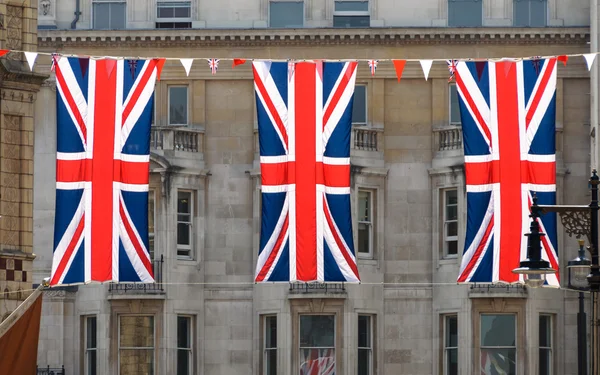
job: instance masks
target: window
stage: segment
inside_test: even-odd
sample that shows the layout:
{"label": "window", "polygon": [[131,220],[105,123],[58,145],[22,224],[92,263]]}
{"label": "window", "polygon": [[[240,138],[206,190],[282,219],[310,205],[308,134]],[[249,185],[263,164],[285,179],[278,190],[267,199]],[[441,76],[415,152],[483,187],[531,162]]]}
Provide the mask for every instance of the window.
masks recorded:
{"label": "window", "polygon": [[155,223],[155,191],[151,189],[148,193],[148,238],[149,240],[148,245],[148,249],[151,261],[155,259],[154,251]]}
{"label": "window", "polygon": [[480,352],[481,374],[490,375],[497,374],[516,375],[516,314],[480,314]]}
{"label": "window", "polygon": [[84,318],[85,330],[85,354],[84,358],[85,374],[88,375],[97,375],[97,320],[95,316],[89,316]]}
{"label": "window", "polygon": [[353,104],[352,115],[352,123],[356,124],[367,125],[367,98],[366,85],[356,85],[354,92]]}
{"label": "window", "polygon": [[192,340],[192,318],[189,316],[177,316],[177,375],[189,375],[193,373]]}
{"label": "window", "polygon": [[119,375],[154,374],[154,316],[128,316],[119,316]]}
{"label": "window", "polygon": [[539,375],[553,375],[552,356],[552,346],[553,342],[552,337],[552,322],[553,320],[551,315],[543,314],[539,316]]}
{"label": "window", "polygon": [[443,375],[458,375],[458,330],[457,315],[448,315],[444,317],[444,329],[443,364]]}
{"label": "window", "polygon": [[193,204],[193,199],[191,191],[178,191],[177,200],[177,255],[179,258],[192,259],[192,248]]}
{"label": "window", "polygon": [[304,25],[304,1],[271,1],[269,4],[269,26],[273,28],[302,28]]}
{"label": "window", "polygon": [[126,29],[126,1],[110,1],[94,0],[92,12],[93,16],[93,29]]}
{"label": "window", "polygon": [[461,125],[461,118],[459,102],[459,97],[457,89],[456,84],[450,84],[449,87],[449,124],[454,125]]}
{"label": "window", "polygon": [[443,198],[443,241],[444,257],[453,257],[457,255],[458,251],[458,189],[455,188],[451,189],[442,190]]}
{"label": "window", "polygon": [[372,222],[373,214],[373,192],[369,190],[358,189],[358,242],[357,251],[359,255],[371,256],[373,252],[373,220]]}
{"label": "window", "polygon": [[517,27],[543,27],[547,26],[547,0],[513,0],[513,24]]}
{"label": "window", "polygon": [[370,375],[374,373],[373,368],[373,331],[372,316],[368,315],[358,315],[358,360],[357,369],[358,367],[357,375]]}
{"label": "window", "polygon": [[370,27],[370,22],[369,1],[335,1],[333,20],[333,27],[350,28],[354,27],[365,28]]}
{"label": "window", "polygon": [[170,86],[168,94],[169,96],[169,125],[188,125],[188,86]]}
{"label": "window", "polygon": [[264,316],[264,328],[263,351],[263,375],[277,375],[277,316]]}
{"label": "window", "polygon": [[156,28],[162,29],[163,28],[191,28],[191,1],[158,1],[157,5]]}
{"label": "window", "polygon": [[482,21],[483,17],[483,8],[482,6],[483,0],[448,0],[448,27],[481,27],[483,23]]}
{"label": "window", "polygon": [[299,346],[300,350],[299,357],[299,374],[320,373],[335,373],[335,315],[300,315],[300,341]]}

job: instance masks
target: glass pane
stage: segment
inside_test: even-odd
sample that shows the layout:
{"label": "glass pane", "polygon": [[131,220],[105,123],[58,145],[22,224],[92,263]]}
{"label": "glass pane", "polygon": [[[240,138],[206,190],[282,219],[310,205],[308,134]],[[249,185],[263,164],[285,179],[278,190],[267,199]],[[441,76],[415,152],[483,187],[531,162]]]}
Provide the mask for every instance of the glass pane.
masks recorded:
{"label": "glass pane", "polygon": [[279,28],[303,27],[304,15],[304,2],[282,2],[270,1],[270,21],[269,23],[270,27]]}
{"label": "glass pane", "polygon": [[335,4],[335,11],[369,11],[368,5],[368,1],[336,1]]}
{"label": "glass pane", "polygon": [[177,348],[191,348],[191,320],[189,317],[177,316]]}
{"label": "glass pane", "polygon": [[482,5],[483,1],[479,0],[456,0],[448,2],[448,27],[478,27],[482,26],[482,20],[483,12]]}
{"label": "glass pane", "polygon": [[458,252],[458,241],[448,241],[446,242],[447,248],[447,255],[456,255]]}
{"label": "glass pane", "polygon": [[177,256],[184,257],[190,257],[191,255],[191,250],[187,249],[177,249]]}
{"label": "glass pane", "polygon": [[352,123],[367,123],[366,92],[366,85],[356,85],[355,87],[353,99],[352,119]]}
{"label": "glass pane", "polygon": [[120,375],[153,375],[153,360],[154,350],[150,349],[121,349],[119,353],[119,361]]}
{"label": "glass pane", "polygon": [[446,375],[458,375],[458,349],[448,349],[446,352]]}
{"label": "glass pane", "polygon": [[370,359],[371,353],[371,349],[358,349],[358,362],[357,366],[358,368],[357,375],[370,375],[370,367],[371,357]]}
{"label": "glass pane", "polygon": [[96,350],[89,350],[91,351],[87,351],[87,370],[86,374],[89,375],[96,375],[97,373],[96,368],[97,370],[97,367]]}
{"label": "glass pane", "polygon": [[513,0],[513,25],[519,27],[525,27],[529,25],[529,1],[525,0]]}
{"label": "glass pane", "polygon": [[96,29],[108,29],[110,26],[109,18],[110,14],[109,12],[110,4],[106,3],[93,3],[93,27]]}
{"label": "glass pane", "polygon": [[370,16],[333,16],[333,26],[340,28],[366,28],[370,27]]}
{"label": "glass pane", "polygon": [[148,193],[148,231],[149,235],[154,233],[155,205],[155,199],[154,190],[150,190]]}
{"label": "glass pane", "polygon": [[174,16],[178,18],[190,18],[191,16],[191,10],[189,5],[187,6],[174,8]]}
{"label": "glass pane", "polygon": [[173,18],[174,16],[174,9],[171,7],[158,7],[157,12],[157,18]]}
{"label": "glass pane", "polygon": [[120,347],[123,348],[127,347],[142,348],[142,347],[149,348],[153,347],[154,343],[154,321],[152,316],[120,316],[120,323],[119,331],[120,337]]}
{"label": "glass pane", "polygon": [[511,346],[515,346],[515,340],[516,316],[508,314],[501,315],[485,314],[481,314],[481,346],[484,347]]}
{"label": "glass pane", "polygon": [[180,213],[191,213],[191,193],[189,192],[183,192],[179,191],[178,193],[178,197],[177,212]]}
{"label": "glass pane", "polygon": [[446,336],[446,347],[458,347],[458,339],[457,320],[457,316],[446,316],[446,328],[445,332]]}
{"label": "glass pane", "polygon": [[97,342],[97,322],[96,317],[88,317],[86,320],[87,325],[86,336],[86,348],[96,348]]}
{"label": "glass pane", "polygon": [[446,207],[446,220],[457,220],[457,206],[455,205],[450,205]]}
{"label": "glass pane", "polygon": [[335,345],[334,329],[335,317],[334,315],[300,315],[300,347],[334,347]]}
{"label": "glass pane", "polygon": [[278,375],[277,372],[277,350],[275,349],[268,349],[270,350],[266,350],[265,357],[265,359],[266,375]]}
{"label": "glass pane", "polygon": [[457,229],[458,223],[456,222],[450,222],[445,224],[447,229],[446,232],[446,236],[449,237],[453,236],[457,236]]}
{"label": "glass pane", "polygon": [[516,349],[481,349],[481,375],[516,375]]}
{"label": "glass pane", "polygon": [[265,348],[277,348],[277,320],[275,316],[265,317]]}
{"label": "glass pane", "polygon": [[539,347],[551,347],[551,320],[552,322],[551,316],[547,315],[540,315],[539,320]]}
{"label": "glass pane", "polygon": [[300,349],[300,368],[299,375],[328,374],[335,374],[335,349],[331,348],[327,348],[325,349]]}
{"label": "glass pane", "polygon": [[446,201],[446,205],[455,205],[458,203],[457,196],[457,189],[453,189],[451,190],[447,190],[445,191]]}
{"label": "glass pane", "polygon": [[177,125],[178,124],[187,124],[188,120],[187,121],[188,102],[187,104],[188,94],[188,89],[184,85],[179,87],[169,87],[169,123]]}
{"label": "glass pane", "polygon": [[358,348],[371,348],[371,326],[370,322],[371,318],[370,316],[358,316]]}
{"label": "glass pane", "polygon": [[190,373],[190,358],[191,352],[188,350],[184,349],[180,349],[178,350],[177,351],[177,375],[189,375]]}
{"label": "glass pane", "polygon": [[548,349],[539,349],[539,375],[550,375],[552,374],[551,369],[551,351]]}
{"label": "glass pane", "polygon": [[370,253],[370,225],[363,223],[358,223],[358,241],[357,245],[359,253]]}
{"label": "glass pane", "polygon": [[530,18],[530,27],[543,27],[547,26],[547,0],[532,0],[529,2],[530,6],[529,12]]}
{"label": "glass pane", "polygon": [[449,92],[450,98],[450,109],[449,107],[450,115],[450,122],[456,124],[461,122],[459,100],[457,89],[455,84],[449,86],[450,88]]}
{"label": "glass pane", "polygon": [[371,203],[371,193],[367,191],[363,191],[359,190],[359,194],[358,201],[359,205],[358,220],[360,221],[364,221],[371,222],[371,215],[370,211]]}
{"label": "glass pane", "polygon": [[153,236],[149,236],[149,244],[148,248],[150,257],[151,262],[152,261],[155,259],[154,256],[154,236],[152,235]]}
{"label": "glass pane", "polygon": [[177,226],[177,244],[180,245],[190,245],[190,225],[186,223],[178,223]]}
{"label": "glass pane", "polygon": [[110,3],[110,29],[126,29],[126,3]]}

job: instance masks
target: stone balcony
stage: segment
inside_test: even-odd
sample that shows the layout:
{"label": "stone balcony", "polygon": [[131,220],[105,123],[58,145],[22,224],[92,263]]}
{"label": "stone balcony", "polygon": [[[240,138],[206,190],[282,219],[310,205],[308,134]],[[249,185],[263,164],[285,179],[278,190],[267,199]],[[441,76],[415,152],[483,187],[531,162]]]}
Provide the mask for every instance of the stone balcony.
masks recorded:
{"label": "stone balcony", "polygon": [[434,127],[432,131],[433,141],[433,168],[439,168],[450,167],[463,164],[464,162],[463,140],[462,129],[460,125],[446,125],[438,127]]}
{"label": "stone balcony", "polygon": [[368,167],[383,167],[384,163],[384,157],[383,153],[384,147],[384,128],[375,128],[368,126],[353,126],[351,136],[351,163],[354,165]]}
{"label": "stone balcony", "polygon": [[198,168],[198,162],[203,161],[205,146],[205,132],[203,127],[197,126],[152,126],[150,142],[151,151],[159,155],[164,157],[174,164],[184,167],[188,166],[194,168]]}

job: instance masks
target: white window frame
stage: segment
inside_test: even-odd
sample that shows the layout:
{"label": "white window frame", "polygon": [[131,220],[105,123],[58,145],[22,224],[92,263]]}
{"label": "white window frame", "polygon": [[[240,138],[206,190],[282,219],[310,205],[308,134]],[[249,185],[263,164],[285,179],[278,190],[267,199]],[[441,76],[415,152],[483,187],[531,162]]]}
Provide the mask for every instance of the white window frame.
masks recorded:
{"label": "white window frame", "polygon": [[[98,344],[97,339],[98,339],[97,335],[98,329],[98,320],[96,315],[89,315],[83,316],[84,326],[84,374],[87,375],[98,374],[97,368],[98,360],[98,350],[97,352]],[[93,348],[88,348],[88,338],[89,320],[94,319],[96,323],[96,341]],[[96,356],[96,368],[93,373],[89,371],[89,356],[93,351]]]}
{"label": "white window frame", "polygon": [[[262,372],[266,375],[270,375],[267,371],[267,367],[268,359],[267,353],[270,351],[274,351],[276,356],[278,351],[278,342],[277,344],[279,334],[278,329],[278,324],[277,315],[271,314],[262,316],[263,322],[263,338],[261,348],[262,346],[262,356],[263,360],[262,367]],[[269,327],[267,323],[268,319],[274,319],[276,327],[276,341],[273,346],[267,348],[267,341],[268,329]]]}
{"label": "white window frame", "polygon": [[[449,187],[451,188],[440,189],[442,196],[442,235],[443,257],[446,258],[457,258],[460,250],[459,247],[459,240],[458,236],[459,228],[459,216],[458,209],[459,205],[458,200],[458,187]],[[447,193],[452,190],[456,191],[457,199],[456,208],[457,212],[457,216],[456,220],[447,220],[447,210],[448,206],[447,199]],[[456,222],[457,228],[457,236],[447,236],[447,224],[453,223]],[[449,254],[449,249],[448,242],[456,242],[457,249],[456,254]]]}
{"label": "white window frame", "polygon": [[357,359],[359,358],[358,351],[363,350],[368,350],[369,354],[369,371],[368,375],[374,374],[374,330],[374,326],[373,321],[374,323],[375,316],[371,314],[358,314],[357,321],[357,327],[358,325],[358,320],[361,317],[366,317],[368,320],[369,342],[369,347],[360,347],[357,339]]}
{"label": "white window frame", "polygon": [[[153,228],[154,228],[152,232],[150,232],[150,224],[148,227],[148,243],[149,247],[148,250],[151,262],[155,260],[155,255],[156,248],[155,243],[156,221],[156,191],[153,187],[148,190],[148,195],[149,203],[152,196],[153,208],[152,212]],[[149,218],[150,220],[150,213]],[[147,204],[150,205],[150,203]]]}
{"label": "white window frame", "polygon": [[305,27],[306,17],[306,5],[304,0],[268,0],[267,13],[268,11],[268,27],[271,28],[271,3],[302,3],[302,25],[297,27],[293,27],[289,26],[283,28],[301,28]]}
{"label": "white window frame", "polygon": [[[449,125],[454,126],[460,126],[462,123],[462,119],[457,122],[452,120],[453,109],[452,102],[452,89],[454,86],[457,97],[457,100],[460,101],[460,99],[456,85],[456,83],[450,83],[448,87],[448,121]],[[458,115],[460,120],[460,107],[458,109],[459,113]]]}
{"label": "white window frame", "polygon": [[[363,122],[357,122],[352,119],[352,125],[355,126],[367,126],[369,122],[368,103],[369,96],[368,93],[368,85],[364,83],[356,83],[355,86],[355,91],[357,86],[361,86],[365,88],[365,98],[364,103],[365,121]],[[353,101],[353,105],[355,105],[357,101]]]}
{"label": "white window frame", "polygon": [[[336,16],[349,17],[359,16],[360,17],[368,16],[370,20],[371,16],[370,10],[371,8],[370,0],[334,0],[333,9],[333,16],[332,23]],[[337,11],[335,10],[335,6],[337,2],[367,2],[367,10],[365,11]]]}
{"label": "white window frame", "polygon": [[[156,372],[156,316],[152,314],[119,314],[118,317],[118,338],[117,336],[118,344],[117,342],[118,347],[117,349],[118,353],[117,370],[119,375],[120,375],[120,360],[121,350],[152,350],[152,365],[155,374]],[[121,347],[121,337],[120,332],[121,326],[120,322],[122,317],[148,317],[146,316],[152,317],[153,331],[153,337],[152,347]]]}
{"label": "white window frame", "polygon": [[[175,84],[173,85],[168,85],[167,90],[168,97],[167,108],[168,125],[173,126],[188,126],[190,122],[190,89],[189,85]],[[171,102],[171,88],[182,88],[186,88],[186,104],[185,108],[186,112],[186,123],[180,124],[172,123],[170,115],[171,111],[170,112]]]}
{"label": "white window frame", "polygon": [[[518,321],[519,315],[516,313],[501,313],[487,312],[488,311],[479,313],[479,321],[478,323],[480,328],[479,335],[480,337],[476,338],[479,342],[479,352],[478,354],[481,361],[482,351],[488,349],[514,349],[515,353],[515,368],[518,374],[519,368],[517,364],[519,363],[518,338]],[[490,315],[494,316],[505,315],[514,316],[514,328],[515,342],[514,346],[484,346],[481,340],[481,327],[482,317],[486,315]]]}
{"label": "white window frame", "polygon": [[[155,8],[155,23],[179,23],[192,22],[192,4],[191,0],[175,0],[177,1],[169,0],[157,0]],[[160,8],[159,4],[170,4],[168,3],[177,4],[185,3],[189,4],[190,13],[190,17],[180,17],[160,18],[158,13],[158,9]],[[179,6],[182,8],[187,8],[183,6]]]}
{"label": "white window frame", "polygon": [[[548,318],[550,323],[549,326],[549,342],[550,346],[542,347],[538,341],[539,348],[538,353],[538,361],[542,360],[539,356],[539,350],[544,350],[549,352],[550,362],[550,366],[548,375],[554,375],[554,349],[553,351],[554,343],[554,314],[546,313],[541,313],[539,317],[541,318],[543,316]],[[538,329],[541,329],[542,327],[538,325]],[[539,318],[538,321],[539,324]],[[539,337],[538,340],[539,342]]]}
{"label": "white window frame", "polygon": [[[124,28],[127,28],[127,1],[125,0],[92,0],[92,5],[90,11],[91,18],[90,21],[92,25],[92,30],[110,30],[113,28],[105,29],[97,29],[95,24],[94,21],[94,5],[97,4],[116,3],[120,3],[125,4],[125,23]],[[109,24],[110,26],[110,22],[109,20]]]}
{"label": "white window frame", "polygon": [[[299,314],[298,321],[298,359],[298,364],[301,364],[301,354],[303,349],[333,349],[333,353],[335,361],[335,368],[334,372],[338,369],[337,356],[337,326],[336,328],[338,318],[337,314],[333,313],[328,313],[325,312],[321,313],[303,313]],[[334,332],[333,331],[334,343],[333,341],[334,347],[305,347],[301,346],[301,316],[334,316],[333,326]],[[300,366],[291,372],[294,374],[299,374]]]}
{"label": "white window frame", "polygon": [[[187,375],[191,375],[195,373],[194,368],[194,356],[193,358],[195,337],[194,332],[195,332],[194,323],[194,316],[190,315],[182,314],[177,314],[175,319],[183,318],[188,319],[189,323],[188,330],[189,328],[188,334],[190,343],[188,348],[179,347],[179,341],[178,332],[179,334],[178,325],[178,321],[176,324],[177,329],[176,340],[176,349],[177,353],[184,350],[188,352],[188,357],[187,355],[188,363],[188,368],[190,371]],[[179,357],[178,354],[176,357],[178,362]],[[175,364],[178,366],[178,363]]]}
{"label": "white window frame", "polygon": [[[373,198],[377,190],[364,187],[360,187],[357,189],[357,240],[356,253],[359,258],[365,258],[369,259],[373,258],[374,250],[374,236],[375,232],[374,213],[373,206],[374,200]],[[360,243],[358,240],[358,225],[365,224],[368,228],[369,239],[368,252],[360,252],[359,249]],[[365,221],[359,219],[362,217],[362,213],[358,213],[358,211],[360,208],[360,195],[362,191],[369,194],[368,202],[369,206],[368,208],[370,221]]]}
{"label": "white window frame", "polygon": [[[448,375],[448,369],[447,365],[448,361],[448,355],[449,351],[455,350],[457,353],[457,359],[458,357],[458,346],[452,346],[448,346],[448,333],[449,335],[448,326],[448,318],[452,318],[456,319],[457,323],[457,336],[458,334],[458,318],[457,314],[444,314],[443,317],[443,338],[442,336],[443,344],[443,375]],[[457,338],[457,345],[459,341]]]}
{"label": "white window frame", "polygon": [[[176,219],[177,227],[180,223],[189,225],[189,245],[183,245],[179,243],[178,232],[176,236],[177,246],[177,259],[186,260],[192,260],[194,255],[193,251],[194,245],[194,217],[195,191],[186,189],[178,189],[176,199]],[[189,222],[179,220],[178,202],[179,198],[179,193],[188,193],[190,198],[190,210],[189,215],[190,217]],[[180,255],[179,253],[180,249],[182,251],[187,251],[189,255]]]}

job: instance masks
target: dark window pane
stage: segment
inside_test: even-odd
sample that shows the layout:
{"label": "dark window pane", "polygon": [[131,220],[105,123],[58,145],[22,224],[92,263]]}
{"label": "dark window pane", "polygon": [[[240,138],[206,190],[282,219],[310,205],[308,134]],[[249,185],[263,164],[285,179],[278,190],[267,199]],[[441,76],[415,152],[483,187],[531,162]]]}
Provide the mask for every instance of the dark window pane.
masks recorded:
{"label": "dark window pane", "polygon": [[457,90],[456,85],[452,84],[454,85],[450,85],[449,93],[450,97],[450,122],[454,124],[462,123],[461,122],[458,91]]}
{"label": "dark window pane", "polygon": [[499,374],[512,375],[516,375],[516,349],[481,349],[481,357],[482,375],[495,375]]}
{"label": "dark window pane", "polygon": [[353,99],[352,120],[353,123],[367,123],[366,93],[366,85],[356,85],[355,87]]}
{"label": "dark window pane", "polygon": [[370,375],[371,357],[371,350],[369,349],[358,349],[358,366],[357,364],[358,369],[357,374],[360,375]]}
{"label": "dark window pane", "polygon": [[446,220],[456,220],[457,218],[457,206],[455,205],[451,205],[453,206],[448,206],[446,210]]}
{"label": "dark window pane", "polygon": [[369,1],[336,1],[335,4],[335,11],[369,11],[368,2]]}
{"label": "dark window pane", "polygon": [[551,351],[548,349],[539,349],[539,375],[550,375],[552,374],[551,369]]}
{"label": "dark window pane", "polygon": [[191,213],[191,193],[187,192],[178,192],[178,199],[177,212],[180,213],[187,213],[187,214]]}
{"label": "dark window pane", "polygon": [[357,245],[359,253],[370,253],[370,225],[363,223],[358,223],[358,241]]}
{"label": "dark window pane", "polygon": [[482,27],[482,17],[483,13],[482,6],[483,0],[448,0],[448,27]]}
{"label": "dark window pane", "polygon": [[367,15],[363,16],[333,16],[333,26],[340,28],[366,28],[370,27],[370,16]]}
{"label": "dark window pane", "polygon": [[191,348],[190,332],[191,333],[190,321],[190,317],[186,317],[178,316],[177,319],[177,344],[178,348]]}
{"label": "dark window pane", "polygon": [[447,190],[446,193],[446,204],[448,205],[457,204],[457,190],[455,189],[451,189],[453,190]]}
{"label": "dark window pane", "polygon": [[446,316],[446,347],[458,347],[458,337],[457,316]]}
{"label": "dark window pane", "polygon": [[334,315],[300,315],[300,347],[334,347],[335,345],[334,329],[335,317]]}
{"label": "dark window pane", "polygon": [[457,236],[457,229],[458,223],[456,222],[450,222],[446,224],[447,226],[446,236],[449,237],[453,236]]}
{"label": "dark window pane", "polygon": [[266,375],[277,375],[277,350],[275,349],[270,349],[266,351],[265,366],[266,364]]}
{"label": "dark window pane", "polygon": [[91,350],[87,352],[87,371],[86,375],[96,375],[97,373],[97,365],[96,350]]}
{"label": "dark window pane", "polygon": [[456,255],[458,252],[458,241],[448,241],[447,244],[447,254],[450,255]]}
{"label": "dark window pane", "polygon": [[93,3],[93,27],[96,29],[110,29],[110,3]]}
{"label": "dark window pane", "polygon": [[174,16],[174,9],[171,7],[158,7],[157,16],[159,18],[173,18]]}
{"label": "dark window pane", "polygon": [[371,348],[371,331],[370,316],[358,316],[358,348]]}
{"label": "dark window pane", "polygon": [[458,375],[458,349],[450,349],[446,351],[446,375]]}
{"label": "dark window pane", "polygon": [[530,8],[530,27],[543,27],[547,26],[547,0],[529,0]]}
{"label": "dark window pane", "polygon": [[180,245],[190,245],[190,228],[189,224],[185,223],[178,223],[177,226],[177,244]]}
{"label": "dark window pane", "polygon": [[110,3],[110,29],[126,29],[126,3]]}
{"label": "dark window pane", "polygon": [[191,11],[190,7],[175,7],[174,10],[174,16],[178,18],[190,18],[191,16]]}
{"label": "dark window pane", "polygon": [[96,317],[88,317],[87,320],[87,333],[86,331],[87,340],[86,347],[89,348],[96,348],[97,342],[97,322]]}
{"label": "dark window pane", "polygon": [[303,27],[304,15],[304,2],[289,2],[281,1],[283,2],[271,1],[269,10],[270,12],[269,19],[270,17],[269,27],[280,28]]}
{"label": "dark window pane", "polygon": [[188,92],[187,87],[183,86],[179,87],[169,87],[169,123],[177,125],[187,124],[188,120],[187,118],[188,106]]}
{"label": "dark window pane", "polygon": [[190,373],[190,363],[189,358],[190,352],[187,350],[183,350],[179,349],[178,351],[177,349],[177,375],[189,375]]}
{"label": "dark window pane", "polygon": [[551,347],[551,320],[552,322],[551,316],[547,315],[540,315],[539,320],[539,347]]}
{"label": "dark window pane", "polygon": [[277,320],[275,316],[265,317],[265,348],[277,348]]}
{"label": "dark window pane", "polygon": [[481,314],[481,347],[514,346],[515,344],[515,338],[516,316],[507,314],[505,315]]}

